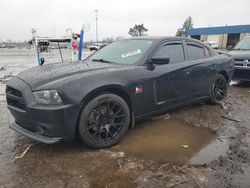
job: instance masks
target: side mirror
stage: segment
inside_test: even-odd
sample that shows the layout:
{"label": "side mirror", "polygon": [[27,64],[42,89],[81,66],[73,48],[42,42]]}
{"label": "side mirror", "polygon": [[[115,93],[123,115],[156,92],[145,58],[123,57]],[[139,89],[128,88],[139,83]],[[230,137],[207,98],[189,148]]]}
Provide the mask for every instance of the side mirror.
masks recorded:
{"label": "side mirror", "polygon": [[168,57],[152,57],[149,62],[152,64],[156,64],[160,65],[169,64],[170,60],[170,58]]}
{"label": "side mirror", "polygon": [[231,46],[230,44],[227,48],[228,51],[232,50],[233,48],[232,44]]}

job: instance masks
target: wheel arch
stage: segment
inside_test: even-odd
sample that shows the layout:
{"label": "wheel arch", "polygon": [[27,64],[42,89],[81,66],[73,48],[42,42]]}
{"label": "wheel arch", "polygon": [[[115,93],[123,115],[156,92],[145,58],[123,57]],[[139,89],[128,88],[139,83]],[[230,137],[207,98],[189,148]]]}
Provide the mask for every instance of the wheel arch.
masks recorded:
{"label": "wheel arch", "polygon": [[84,106],[85,105],[92,99],[101,94],[106,93],[111,93],[119,96],[125,100],[125,101],[128,105],[131,111],[132,111],[132,102],[130,97],[127,91],[122,86],[116,85],[108,85],[106,86],[102,86],[94,89],[90,92],[81,100],[81,104]]}
{"label": "wheel arch", "polygon": [[229,81],[229,77],[228,73],[224,70],[221,71],[217,73],[220,74],[224,76],[226,79],[228,83]]}

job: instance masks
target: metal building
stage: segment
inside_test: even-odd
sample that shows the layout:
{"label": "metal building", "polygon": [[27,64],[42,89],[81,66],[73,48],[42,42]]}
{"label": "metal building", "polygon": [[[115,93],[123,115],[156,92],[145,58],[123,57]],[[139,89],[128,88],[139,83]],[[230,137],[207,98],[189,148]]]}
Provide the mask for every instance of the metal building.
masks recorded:
{"label": "metal building", "polygon": [[206,41],[210,41],[218,43],[220,49],[221,48],[226,48],[229,46],[234,46],[240,39],[250,35],[250,25],[237,25],[233,26],[224,26],[216,27],[196,28],[190,29],[187,31],[187,35],[192,38],[194,38],[200,40],[204,42]]}

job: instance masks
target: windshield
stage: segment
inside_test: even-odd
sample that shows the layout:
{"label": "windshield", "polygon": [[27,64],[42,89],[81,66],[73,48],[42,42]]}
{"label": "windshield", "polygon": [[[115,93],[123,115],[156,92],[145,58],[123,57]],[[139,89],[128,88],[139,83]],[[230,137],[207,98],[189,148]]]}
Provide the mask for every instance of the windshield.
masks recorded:
{"label": "windshield", "polygon": [[236,47],[235,45],[234,50],[250,50],[250,38],[246,38],[241,40],[236,44]]}
{"label": "windshield", "polygon": [[110,62],[111,62],[119,64],[134,64],[142,58],[142,57],[145,53],[150,47],[153,42],[152,40],[139,40],[134,39],[136,40],[123,40],[112,43],[109,45],[101,49],[88,58],[93,61]]}

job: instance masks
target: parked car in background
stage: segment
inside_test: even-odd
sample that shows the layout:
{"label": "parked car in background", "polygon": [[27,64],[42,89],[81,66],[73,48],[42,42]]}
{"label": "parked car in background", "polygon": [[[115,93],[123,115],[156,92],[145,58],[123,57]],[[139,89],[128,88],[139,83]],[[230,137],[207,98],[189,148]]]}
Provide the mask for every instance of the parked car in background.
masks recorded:
{"label": "parked car in background", "polygon": [[212,103],[219,103],[226,99],[228,90],[228,85],[231,80],[234,69],[234,61],[231,56],[224,54],[219,54],[210,47],[199,41],[189,38],[167,37],[141,37],[116,41],[92,54],[85,61],[66,64],[59,63],[46,65],[29,69],[8,81],[6,88],[6,94],[8,107],[15,120],[11,123],[10,127],[20,133],[44,143],[54,143],[64,140],[71,140],[79,137],[85,145],[94,148],[100,148],[109,147],[119,142],[126,133],[129,127],[133,127],[138,120],[175,108],[191,103],[208,100]]}
{"label": "parked car in background", "polygon": [[219,45],[218,47],[218,42],[208,41],[204,42],[204,43],[210,46],[214,49],[218,49]]}
{"label": "parked car in background", "polygon": [[91,50],[89,51],[96,51],[102,48],[107,45],[109,44],[106,43],[95,43],[87,47]]}
{"label": "parked car in background", "polygon": [[233,48],[231,47],[229,54],[232,55],[235,60],[235,70],[233,76],[233,80],[238,81],[250,81],[250,37],[246,37],[239,41]]}

